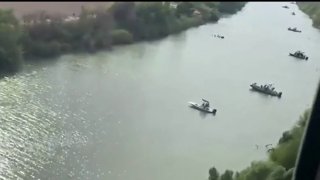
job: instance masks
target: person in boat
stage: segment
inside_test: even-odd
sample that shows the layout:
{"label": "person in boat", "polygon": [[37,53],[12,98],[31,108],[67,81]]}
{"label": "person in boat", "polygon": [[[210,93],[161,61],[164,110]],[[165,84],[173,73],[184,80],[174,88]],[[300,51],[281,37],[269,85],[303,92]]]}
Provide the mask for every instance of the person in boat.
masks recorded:
{"label": "person in boat", "polygon": [[268,85],[265,85],[265,90],[270,90],[270,84],[266,84]]}
{"label": "person in boat", "polygon": [[272,91],[274,91],[275,88],[271,86],[273,85],[271,84],[269,84],[269,88],[268,89]]}
{"label": "person in boat", "polygon": [[303,53],[301,51],[297,51],[295,54],[296,56],[303,57]]}
{"label": "person in boat", "polygon": [[207,102],[203,102],[202,105],[203,108],[206,108],[207,106]]}
{"label": "person in boat", "polygon": [[204,100],[204,99],[202,100],[204,101],[202,105],[202,106],[207,109],[209,106],[209,102]]}

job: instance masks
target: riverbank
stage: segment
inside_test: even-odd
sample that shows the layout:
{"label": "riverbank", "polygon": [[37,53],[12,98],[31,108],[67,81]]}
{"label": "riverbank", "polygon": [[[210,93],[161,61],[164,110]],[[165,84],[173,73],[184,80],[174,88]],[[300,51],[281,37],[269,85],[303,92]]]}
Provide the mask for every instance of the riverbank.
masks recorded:
{"label": "riverbank", "polygon": [[300,10],[307,14],[311,18],[313,22],[313,26],[320,29],[320,2],[297,2],[297,4]]}
{"label": "riverbank", "polygon": [[297,123],[288,131],[283,132],[282,136],[274,148],[272,144],[268,144],[264,147],[260,147],[256,145],[256,148],[266,148],[269,156],[267,161],[256,161],[252,162],[250,166],[239,172],[235,172],[235,173],[231,170],[227,170],[220,175],[220,174],[214,166],[209,171],[209,180],[218,180],[220,176],[220,180],[256,180],[258,179],[263,180],[268,179],[275,180],[288,180],[292,179],[296,161],[298,157],[299,148],[301,143],[306,126],[311,113],[311,109],[307,109],[300,117]]}
{"label": "riverbank", "polygon": [[[108,9],[96,9],[82,8],[79,16],[75,15],[65,18],[56,14],[49,14],[45,12],[34,12],[23,17],[23,23],[18,23],[18,21],[14,16],[12,11],[2,11],[3,21],[7,22],[7,30],[0,31],[1,37],[5,39],[0,41],[9,41],[11,45],[3,54],[3,57],[0,63],[2,72],[16,72],[24,60],[41,60],[58,56],[66,53],[83,52],[96,52],[97,50],[110,49],[115,45],[128,44],[141,41],[159,39],[172,34],[178,33],[189,28],[201,25],[206,23],[218,21],[222,13],[233,14],[240,10],[246,4],[243,2],[191,2],[173,3],[169,2],[163,3],[158,2],[154,3],[140,3],[126,2],[124,3],[116,3]],[[9,58],[7,52],[12,52]],[[13,27],[13,31],[8,30]],[[4,43],[3,46],[8,46]]]}
{"label": "riverbank", "polygon": [[26,2],[12,2],[6,1],[8,2],[0,2],[0,9],[13,9],[15,16],[20,20],[22,20],[23,16],[40,10],[46,11],[47,13],[54,14],[66,14],[64,15],[70,14],[70,12],[74,13],[77,15],[79,15],[81,11],[82,6],[90,8],[104,7],[107,8],[112,6],[113,2],[82,2],[62,2],[64,1],[58,2]]}

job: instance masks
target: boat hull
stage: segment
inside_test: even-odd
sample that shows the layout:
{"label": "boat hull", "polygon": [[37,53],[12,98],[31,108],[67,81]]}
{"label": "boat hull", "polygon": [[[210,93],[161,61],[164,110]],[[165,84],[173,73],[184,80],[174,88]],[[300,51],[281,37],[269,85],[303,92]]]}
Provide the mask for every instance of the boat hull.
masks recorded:
{"label": "boat hull", "polygon": [[301,57],[299,57],[291,53],[289,53],[289,56],[293,56],[293,57],[301,59],[308,60],[308,57],[307,56]]}
{"label": "boat hull", "polygon": [[191,107],[204,112],[211,113],[215,114],[217,110],[212,108],[205,109],[200,105],[196,103],[192,102],[189,102],[190,106]]}
{"label": "boat hull", "polygon": [[303,31],[298,30],[288,29],[289,31],[301,33]]}
{"label": "boat hull", "polygon": [[282,92],[271,91],[267,91],[256,85],[252,84],[251,86],[250,84],[251,89],[255,91],[263,93],[269,95],[273,96],[277,96],[277,97],[281,98]]}

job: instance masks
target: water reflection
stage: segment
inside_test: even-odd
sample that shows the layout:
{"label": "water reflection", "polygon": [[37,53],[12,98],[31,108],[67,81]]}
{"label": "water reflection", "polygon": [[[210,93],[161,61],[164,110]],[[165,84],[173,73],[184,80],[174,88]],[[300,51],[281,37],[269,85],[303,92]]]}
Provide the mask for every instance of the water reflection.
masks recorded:
{"label": "water reflection", "polygon": [[281,98],[277,97],[278,96],[273,96],[263,93],[258,92],[252,89],[249,89],[250,93],[254,94],[258,94],[257,95],[262,97],[263,98],[268,99],[272,99],[272,98],[280,100],[282,97],[281,95]]}
{"label": "water reflection", "polygon": [[[200,117],[203,119],[209,114],[201,111],[199,111]],[[212,115],[211,112],[210,115]]]}

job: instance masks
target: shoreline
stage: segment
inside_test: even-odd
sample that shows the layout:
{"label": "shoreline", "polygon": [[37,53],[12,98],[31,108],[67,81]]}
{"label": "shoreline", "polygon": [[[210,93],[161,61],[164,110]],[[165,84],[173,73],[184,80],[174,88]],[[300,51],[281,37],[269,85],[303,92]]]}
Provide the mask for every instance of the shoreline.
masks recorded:
{"label": "shoreline", "polygon": [[[235,14],[242,10],[247,2],[237,2],[233,3],[223,2],[199,2],[194,3],[186,2],[179,4],[169,4],[172,2],[160,3],[126,3],[115,3],[104,11],[93,10],[82,8],[79,16],[73,15],[74,19],[72,22],[66,22],[60,17],[50,16],[44,12],[34,12],[34,14],[29,15],[29,19],[24,19],[22,24],[14,15],[14,12],[6,12],[1,9],[2,13],[7,13],[15,18],[16,30],[13,35],[20,37],[12,39],[16,42],[15,54],[20,54],[21,58],[11,55],[17,58],[15,62],[6,61],[1,70],[2,74],[9,74],[20,71],[22,62],[27,61],[48,61],[60,57],[61,55],[83,53],[93,54],[100,51],[112,51],[112,48],[142,42],[151,42],[163,39],[172,35],[176,35],[189,29],[199,27],[206,24],[212,23],[216,23],[222,18],[226,18]],[[182,8],[178,6],[191,6]],[[120,15],[125,17],[116,17]]]}
{"label": "shoreline", "polygon": [[312,24],[314,28],[320,29],[320,2],[296,2],[296,4],[300,10],[304,13],[309,16],[309,17],[312,21]]}

